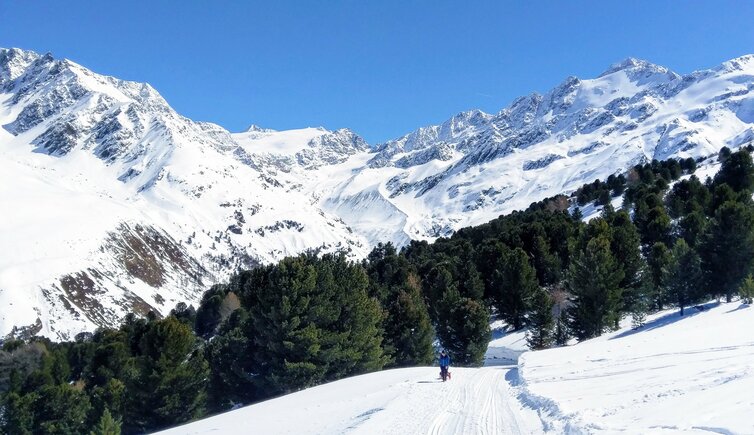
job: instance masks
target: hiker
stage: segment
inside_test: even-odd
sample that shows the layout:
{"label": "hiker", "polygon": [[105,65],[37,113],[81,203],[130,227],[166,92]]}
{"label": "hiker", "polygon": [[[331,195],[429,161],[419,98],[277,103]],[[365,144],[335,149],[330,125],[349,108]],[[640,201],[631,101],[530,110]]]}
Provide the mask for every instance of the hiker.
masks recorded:
{"label": "hiker", "polygon": [[439,363],[441,371],[441,377],[443,381],[445,381],[450,378],[449,366],[451,362],[450,356],[448,355],[444,349],[440,353]]}

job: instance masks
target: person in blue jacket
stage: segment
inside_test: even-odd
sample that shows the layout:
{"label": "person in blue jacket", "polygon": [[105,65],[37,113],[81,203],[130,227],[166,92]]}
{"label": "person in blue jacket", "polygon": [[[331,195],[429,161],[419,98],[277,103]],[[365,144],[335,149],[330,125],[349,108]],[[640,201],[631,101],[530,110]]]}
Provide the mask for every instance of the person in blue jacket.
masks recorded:
{"label": "person in blue jacket", "polygon": [[445,350],[442,350],[440,355],[439,362],[440,367],[441,371],[441,377],[443,381],[450,378],[450,373],[448,370],[451,363],[450,357]]}

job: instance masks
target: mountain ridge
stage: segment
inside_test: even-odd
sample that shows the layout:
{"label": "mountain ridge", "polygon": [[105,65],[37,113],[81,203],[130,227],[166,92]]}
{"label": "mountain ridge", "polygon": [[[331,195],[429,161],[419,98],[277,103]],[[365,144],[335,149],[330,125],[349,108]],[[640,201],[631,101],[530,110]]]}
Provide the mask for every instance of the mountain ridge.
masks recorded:
{"label": "mountain ridge", "polygon": [[544,198],[573,191],[582,184],[620,172],[639,162],[672,158],[705,158],[725,146],[736,148],[754,140],[754,55],[738,57],[711,69],[680,75],[655,64],[632,58],[616,63],[593,80],[569,77],[548,92],[521,96],[493,115],[475,109],[458,113],[440,124],[421,127],[398,138],[371,146],[347,127],[332,131],[320,127],[277,131],[253,125],[237,134],[210,122],[194,121],[177,113],[151,85],[99,75],[73,62],[18,49],[0,49],[0,168],[3,175],[0,197],[11,209],[0,234],[4,246],[18,246],[17,252],[0,259],[0,300],[18,308],[0,316],[0,337],[26,325],[30,331],[64,338],[96,326],[115,325],[127,311],[167,313],[177,302],[195,302],[206,287],[240,268],[271,262],[307,249],[323,252],[343,251],[353,258],[361,258],[378,242],[406,243],[412,239],[435,239],[468,225],[480,224]]}

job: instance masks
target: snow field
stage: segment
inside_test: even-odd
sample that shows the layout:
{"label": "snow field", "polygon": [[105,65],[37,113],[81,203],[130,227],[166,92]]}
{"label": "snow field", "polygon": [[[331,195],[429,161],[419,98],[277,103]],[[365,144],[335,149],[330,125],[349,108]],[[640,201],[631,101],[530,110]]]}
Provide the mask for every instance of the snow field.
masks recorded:
{"label": "snow field", "polygon": [[174,434],[194,435],[215,433],[232,434],[396,434],[495,434],[510,433],[533,434],[542,432],[541,425],[535,411],[520,406],[505,379],[511,367],[500,366],[479,369],[467,368],[451,368],[452,380],[443,383],[439,378],[439,368],[426,367],[388,370],[345,379],[253,405],[183,426],[177,427],[160,433],[165,435]]}
{"label": "snow field", "polygon": [[541,412],[543,418],[559,431],[565,431],[569,427],[578,427],[589,433],[699,433],[754,434],[754,421],[751,415],[754,403],[754,308],[734,302],[726,304],[706,304],[707,310],[688,309],[686,316],[680,317],[676,309],[653,315],[644,327],[636,331],[626,327],[616,332],[572,346],[523,354],[519,362],[519,372],[527,395],[535,402],[556,404]]}

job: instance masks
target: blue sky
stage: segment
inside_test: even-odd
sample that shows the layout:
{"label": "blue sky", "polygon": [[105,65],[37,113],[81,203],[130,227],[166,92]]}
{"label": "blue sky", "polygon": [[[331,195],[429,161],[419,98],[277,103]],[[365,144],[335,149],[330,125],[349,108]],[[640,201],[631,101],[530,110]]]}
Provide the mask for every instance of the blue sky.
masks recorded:
{"label": "blue sky", "polygon": [[518,96],[550,89],[570,74],[584,78],[595,77],[612,63],[629,56],[647,59],[682,73],[713,66],[727,59],[754,52],[754,1],[476,1],[412,0],[248,1],[53,1],[3,0],[0,4],[0,46],[31,49],[71,59],[99,73],[151,83],[179,112],[196,120],[213,121],[235,132],[255,123],[268,128],[283,129],[321,125],[331,129],[349,127],[373,143],[396,137],[423,125],[441,122],[457,112],[475,108],[495,113]]}

